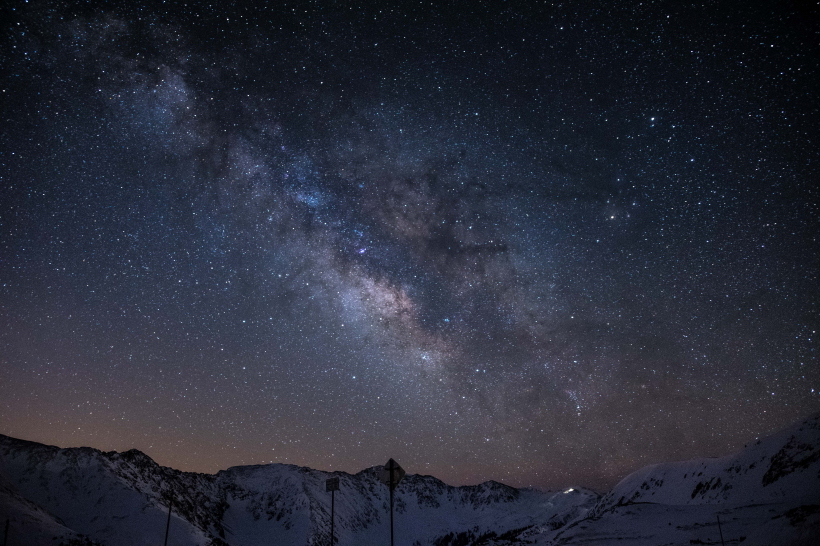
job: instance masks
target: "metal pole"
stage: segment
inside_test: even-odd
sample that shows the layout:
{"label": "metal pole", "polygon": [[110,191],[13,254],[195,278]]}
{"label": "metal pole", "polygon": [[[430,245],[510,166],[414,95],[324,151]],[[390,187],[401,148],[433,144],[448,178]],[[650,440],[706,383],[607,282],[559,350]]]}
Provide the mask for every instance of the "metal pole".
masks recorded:
{"label": "metal pole", "polygon": [[390,517],[391,529],[391,546],[395,545],[394,544],[393,523],[393,493],[395,485],[394,480],[394,475],[395,465],[394,461],[390,458],[389,467],[390,506],[391,512]]}
{"label": "metal pole", "polygon": [[332,495],[331,514],[331,531],[330,546],[333,546],[334,538],[334,528],[335,506],[335,490],[331,491]]}
{"label": "metal pole", "polygon": [[723,538],[721,526],[720,522],[719,515],[717,515],[717,520],[719,528],[719,531],[721,539],[721,544],[724,546],[725,546]]}
{"label": "metal pole", "polygon": [[173,499],[170,495],[169,498],[169,507],[167,523],[166,528],[165,542],[165,546],[167,546],[169,530],[171,517],[172,503],[173,505]]}

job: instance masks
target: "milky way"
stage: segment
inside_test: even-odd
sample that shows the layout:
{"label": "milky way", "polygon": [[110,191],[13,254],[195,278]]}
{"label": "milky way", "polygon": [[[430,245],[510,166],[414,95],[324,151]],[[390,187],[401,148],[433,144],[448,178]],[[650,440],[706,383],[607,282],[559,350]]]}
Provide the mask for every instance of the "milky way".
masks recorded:
{"label": "milky way", "polygon": [[534,7],[532,2],[444,9],[422,4],[368,7],[299,2],[266,6],[83,6],[30,2],[3,7],[0,244],[0,433],[63,446],[143,450],[162,464],[207,473],[234,465],[281,462],[354,472],[394,457],[411,473],[431,474],[455,484],[495,479],[512,485],[609,487],[629,472],[651,462],[720,455],[820,408],[820,373],[816,351],[818,264],[817,14],[800,8],[722,10],[716,7],[599,3]]}

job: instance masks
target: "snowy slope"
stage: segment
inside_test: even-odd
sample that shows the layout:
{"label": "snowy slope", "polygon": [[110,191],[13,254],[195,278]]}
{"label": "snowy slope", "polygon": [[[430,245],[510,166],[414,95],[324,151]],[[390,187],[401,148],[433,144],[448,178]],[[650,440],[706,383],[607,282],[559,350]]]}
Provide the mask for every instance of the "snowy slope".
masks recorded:
{"label": "snowy slope", "polygon": [[[58,518],[67,528],[107,544],[154,544],[163,539],[167,510],[161,503],[161,484],[173,483],[181,505],[194,503],[192,498],[201,476],[158,467],[150,458],[134,450],[123,453],[104,453],[89,448],[63,449],[22,441],[0,436],[0,476],[12,485],[21,496]],[[207,519],[199,510],[188,514],[187,520],[196,524],[172,524],[172,536],[182,544],[206,543],[202,521]],[[125,542],[121,539],[124,534],[130,538]]]}
{"label": "snowy slope", "polygon": [[603,497],[585,517],[553,533],[542,533],[531,538],[542,544],[720,544],[722,533],[725,544],[764,545],[820,544],[820,415],[815,415],[727,457],[697,460],[648,466],[628,476]]}
{"label": "snowy slope", "polygon": [[6,521],[9,520],[9,534],[7,539],[9,544],[26,544],[32,546],[51,546],[57,543],[68,543],[72,541],[82,543],[83,537],[66,527],[60,520],[18,494],[13,485],[9,483],[0,476],[0,513],[3,517],[0,521],[0,533],[4,533]]}
{"label": "snowy slope", "polygon": [[669,504],[704,504],[777,502],[787,499],[791,502],[817,502],[820,489],[820,423],[817,415],[746,447],[741,453],[725,457],[648,466],[628,476],[600,500],[596,510],[604,510],[620,502],[651,502]]}

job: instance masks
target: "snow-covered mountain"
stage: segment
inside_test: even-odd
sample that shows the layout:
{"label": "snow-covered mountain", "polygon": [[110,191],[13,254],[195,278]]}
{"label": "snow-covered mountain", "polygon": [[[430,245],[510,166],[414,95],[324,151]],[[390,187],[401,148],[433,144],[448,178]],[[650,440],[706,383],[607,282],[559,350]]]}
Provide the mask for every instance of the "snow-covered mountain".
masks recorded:
{"label": "snow-covered mountain", "polygon": [[[335,515],[336,545],[384,544],[389,538],[389,490],[377,478],[378,466],[353,475],[341,472],[328,473],[287,464],[236,467],[211,475],[182,472],[161,466],[139,451],[105,453],[89,448],[60,449],[0,435],[0,526],[6,518],[11,518],[10,544],[79,544],[80,535],[105,545],[156,545],[165,538],[168,491],[174,498],[168,545],[316,545],[329,543],[331,496],[325,492],[325,480],[332,475],[340,477],[340,491],[336,494]],[[552,521],[557,527],[582,515],[599,499],[594,492],[579,489],[568,494],[513,488],[492,481],[474,486],[452,487],[431,476],[407,475],[396,489],[394,503],[396,544],[434,544],[438,546],[458,546],[478,539],[517,535],[533,525]]]}
{"label": "snow-covered mountain", "polygon": [[815,415],[753,444],[736,454],[724,457],[651,465],[629,475],[599,500],[587,514],[555,532],[541,532],[535,527],[529,533],[530,540],[546,544],[721,544],[721,536],[724,544],[765,545],[820,545],[820,415]]}
{"label": "snow-covered mountain", "polygon": [[[649,466],[631,474],[603,497],[579,488],[554,493],[512,488],[493,481],[474,486],[452,487],[433,477],[408,474],[394,494],[396,545],[466,546],[472,544],[721,544],[721,531],[725,544],[820,544],[820,415],[809,418],[728,457]],[[323,487],[328,476],[340,477],[340,489],[336,497],[336,543],[341,546],[384,544],[389,540],[389,491],[377,478],[377,466],[352,475],[278,464],[236,467],[212,475],[183,472],[160,466],[138,450],[105,453],[89,448],[60,449],[0,435],[0,527],[10,520],[9,544],[47,545],[155,545],[164,539],[168,494],[174,499],[168,545],[318,545],[329,544],[330,496]]]}

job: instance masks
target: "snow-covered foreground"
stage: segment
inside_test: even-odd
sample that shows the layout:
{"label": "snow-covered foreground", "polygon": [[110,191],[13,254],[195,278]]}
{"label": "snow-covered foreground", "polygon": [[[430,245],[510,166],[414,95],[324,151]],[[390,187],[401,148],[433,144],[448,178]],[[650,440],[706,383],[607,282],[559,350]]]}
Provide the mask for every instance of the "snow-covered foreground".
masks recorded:
{"label": "snow-covered foreground", "polygon": [[[511,488],[492,481],[476,486],[452,487],[430,476],[408,475],[395,492],[395,532],[397,545],[465,546],[469,544],[721,544],[721,531],[725,544],[820,544],[820,416],[814,416],[728,457],[655,465],[631,474],[603,497],[584,489],[553,493]],[[163,467],[138,451],[104,453],[90,448],[62,449],[0,436],[0,526],[10,519],[9,544],[47,545],[97,543],[109,545],[156,545],[163,541],[168,510],[162,493],[170,490],[175,500],[168,545],[329,545],[330,495],[323,490],[329,476],[339,476],[342,488],[336,497],[336,543],[341,546],[385,544],[389,541],[388,489],[377,480],[376,467],[354,474],[328,473],[290,465],[238,466],[213,475],[186,473]]]}

